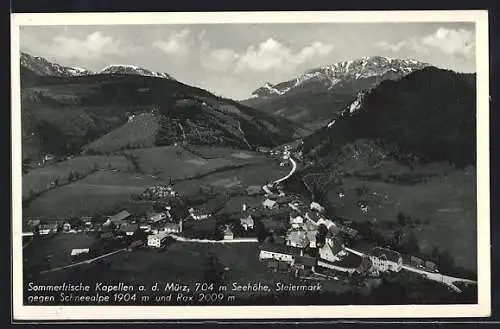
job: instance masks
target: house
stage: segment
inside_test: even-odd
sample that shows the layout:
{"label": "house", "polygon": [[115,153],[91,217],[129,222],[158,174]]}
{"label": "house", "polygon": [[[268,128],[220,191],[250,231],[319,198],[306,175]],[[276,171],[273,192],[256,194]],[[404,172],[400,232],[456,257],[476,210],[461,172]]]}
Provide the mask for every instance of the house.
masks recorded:
{"label": "house", "polygon": [[139,225],[137,224],[125,223],[127,224],[122,224],[119,229],[120,231],[125,233],[127,236],[131,236],[135,234],[139,229]]}
{"label": "house", "polygon": [[289,222],[292,228],[296,229],[302,227],[304,223],[304,218],[301,216],[296,216],[290,215],[290,219]]}
{"label": "house", "polygon": [[38,231],[40,235],[45,235],[57,233],[59,229],[59,227],[57,223],[52,223],[48,224],[40,224],[38,228]]}
{"label": "house", "polygon": [[247,186],[246,191],[247,195],[251,196],[256,195],[260,195],[264,193],[261,186],[257,185]]}
{"label": "house", "polygon": [[275,244],[271,244],[267,243],[262,246],[259,255],[259,260],[268,260],[273,259],[279,261],[285,261],[291,263],[293,262],[293,257],[295,253],[292,248],[284,245]]}
{"label": "house", "polygon": [[165,213],[161,212],[157,213],[151,213],[147,214],[147,221],[154,223],[157,222],[164,220],[168,217],[167,216]]}
{"label": "house", "polygon": [[325,244],[319,249],[319,256],[320,258],[328,261],[333,262],[340,260],[342,256],[346,253],[343,248],[342,245],[335,240],[329,239],[327,239]]}
{"label": "house", "polygon": [[124,210],[114,215],[109,217],[109,221],[113,223],[114,225],[118,227],[123,224],[127,224],[126,219],[128,219],[131,215],[128,211]]}
{"label": "house", "polygon": [[63,231],[67,232],[71,230],[71,224],[69,223],[64,223],[62,228],[63,230]]}
{"label": "house", "polygon": [[424,266],[424,260],[421,259],[417,257],[413,256],[411,256],[410,259],[410,264],[413,266],[417,267]]}
{"label": "house", "polygon": [[311,202],[310,207],[311,210],[314,210],[321,213],[324,213],[325,209],[325,208],[318,203],[316,202]]}
{"label": "house", "polygon": [[299,248],[303,249],[309,246],[309,241],[307,237],[307,232],[304,230],[290,230],[287,235],[286,240],[286,245],[293,247]]}
{"label": "house", "polygon": [[147,244],[149,247],[158,248],[162,248],[166,243],[168,239],[168,234],[165,232],[160,232],[160,233],[149,235],[147,239]]}
{"label": "house", "polygon": [[139,227],[139,229],[143,230],[145,232],[150,232],[152,228],[151,224],[141,224]]}
{"label": "house", "polygon": [[437,272],[437,265],[434,263],[430,261],[425,261],[425,265],[424,265],[427,269],[432,271]]}
{"label": "house", "polygon": [[187,211],[189,212],[189,216],[195,220],[200,221],[198,220],[203,220],[208,219],[211,215],[206,211],[201,209],[197,209],[191,208]]}
{"label": "house", "polygon": [[374,247],[370,253],[370,259],[372,262],[374,269],[380,272],[384,272],[388,271],[399,272],[402,267],[402,257],[400,253],[386,248],[378,247]]}
{"label": "house", "polygon": [[277,205],[277,202],[273,200],[267,199],[262,203],[262,204],[264,208],[270,209],[274,209]]}
{"label": "house", "polygon": [[247,215],[249,216],[245,216],[240,219],[240,223],[243,228],[246,231],[255,229],[254,228],[254,221],[251,215]]}
{"label": "house", "polygon": [[177,222],[179,223],[168,222],[163,225],[163,231],[167,233],[178,233],[182,232],[182,221]]}
{"label": "house", "polygon": [[89,252],[89,248],[81,248],[79,249],[72,249],[70,255],[73,256],[78,256],[84,254],[88,254]]}
{"label": "house", "polygon": [[226,240],[230,240],[234,239],[234,234],[230,226],[228,225],[227,224],[223,232],[223,239]]}

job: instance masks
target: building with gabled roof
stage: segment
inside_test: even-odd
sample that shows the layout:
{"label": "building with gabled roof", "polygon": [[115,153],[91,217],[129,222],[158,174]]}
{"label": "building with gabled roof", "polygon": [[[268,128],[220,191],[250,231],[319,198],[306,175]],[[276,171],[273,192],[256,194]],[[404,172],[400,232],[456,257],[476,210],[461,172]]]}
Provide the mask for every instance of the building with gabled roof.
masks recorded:
{"label": "building with gabled roof", "polygon": [[264,208],[270,209],[274,209],[277,205],[277,202],[273,200],[267,199],[265,199],[262,204]]}
{"label": "building with gabled roof", "polygon": [[390,271],[397,272],[401,271],[402,267],[402,257],[400,253],[390,249],[386,248],[378,247],[374,247],[371,251],[369,256],[375,270],[382,272]]}
{"label": "building with gabled roof", "polygon": [[302,249],[307,247],[310,243],[308,239],[307,232],[304,230],[290,230],[287,235],[286,238],[286,245],[293,247],[300,248]]}

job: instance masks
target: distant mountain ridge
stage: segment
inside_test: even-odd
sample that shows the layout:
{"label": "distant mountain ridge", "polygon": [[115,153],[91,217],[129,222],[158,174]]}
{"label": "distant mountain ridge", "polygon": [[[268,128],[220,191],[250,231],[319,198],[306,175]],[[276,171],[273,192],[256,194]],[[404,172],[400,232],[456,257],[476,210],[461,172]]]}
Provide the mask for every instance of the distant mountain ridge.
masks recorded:
{"label": "distant mountain ridge", "polygon": [[294,79],[273,85],[268,82],[262,87],[256,90],[252,94],[252,98],[259,97],[280,96],[292,91],[308,83],[315,82],[322,82],[327,90],[331,89],[337,84],[347,79],[364,79],[375,76],[382,76],[390,72],[399,75],[404,75],[431,65],[414,60],[401,59],[378,56],[361,57],[355,60],[345,61],[309,70],[303,74]]}
{"label": "distant mountain ridge", "polygon": [[321,128],[337,116],[357,97],[360,92],[371,90],[381,82],[387,80],[397,80],[411,73],[432,65],[418,61],[377,56],[365,57],[350,61],[345,61],[312,69],[294,79],[273,85],[269,83],[254,91],[251,98],[241,101],[241,103],[261,110],[278,117],[283,117],[302,125],[310,131]]}
{"label": "distant mountain ridge", "polygon": [[43,76],[52,76],[65,77],[78,76],[102,74],[122,74],[147,76],[175,80],[172,76],[166,73],[160,72],[155,72],[138,66],[126,64],[115,64],[109,65],[99,71],[95,72],[84,68],[63,66],[59,64],[50,61],[43,57],[37,56],[33,56],[25,52],[20,53],[21,66],[26,68],[38,75]]}
{"label": "distant mountain ridge", "polygon": [[[179,143],[231,146],[247,149],[253,149],[259,146],[275,146],[292,140],[300,127],[284,119],[274,117],[234,101],[216,96],[205,90],[184,84],[163,74],[155,73],[130,65],[115,65],[107,67],[97,74],[83,74],[73,75],[63,66],[38,59],[27,62],[30,58],[25,56],[21,68],[21,77],[23,152],[23,159],[36,159],[48,152],[57,156],[77,155],[86,150],[99,154],[116,152],[128,148],[163,146]],[[145,113],[153,114],[148,116],[139,116]]]}
{"label": "distant mountain ridge", "polygon": [[397,81],[385,81],[369,92],[360,93],[357,98],[342,111],[340,116],[304,140],[304,152],[309,155],[326,156],[336,154],[343,145],[358,139],[364,139],[396,145],[401,155],[406,156],[410,154],[424,161],[448,161],[458,166],[475,165],[476,131],[476,103],[475,74],[456,73],[452,71],[429,67],[422,70],[414,72]]}

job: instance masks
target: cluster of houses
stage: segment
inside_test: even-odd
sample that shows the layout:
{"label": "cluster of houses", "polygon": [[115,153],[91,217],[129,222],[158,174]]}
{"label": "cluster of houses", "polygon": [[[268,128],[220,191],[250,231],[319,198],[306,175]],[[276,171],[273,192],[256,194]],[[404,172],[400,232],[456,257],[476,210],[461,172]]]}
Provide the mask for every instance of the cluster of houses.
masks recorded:
{"label": "cluster of houses", "polygon": [[142,198],[145,199],[155,200],[168,198],[177,196],[178,194],[172,186],[168,185],[164,185],[160,184],[161,185],[157,185],[147,188],[141,195]]}

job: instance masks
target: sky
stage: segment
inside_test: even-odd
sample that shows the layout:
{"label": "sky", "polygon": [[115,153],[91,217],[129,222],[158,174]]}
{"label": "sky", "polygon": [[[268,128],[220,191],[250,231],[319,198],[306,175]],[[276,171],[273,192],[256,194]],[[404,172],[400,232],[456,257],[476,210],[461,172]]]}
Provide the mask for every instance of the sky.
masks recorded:
{"label": "sky", "polygon": [[20,32],[20,50],[66,66],[75,66],[97,71],[110,64],[132,64],[155,71],[168,73],[180,82],[202,88],[218,95],[239,100],[249,98],[252,92],[267,82],[274,84],[292,79],[310,69],[346,60],[375,55],[423,61],[439,67],[461,72],[475,72],[475,27],[473,22],[433,23],[362,23],[225,24],[153,25],[22,26]]}

